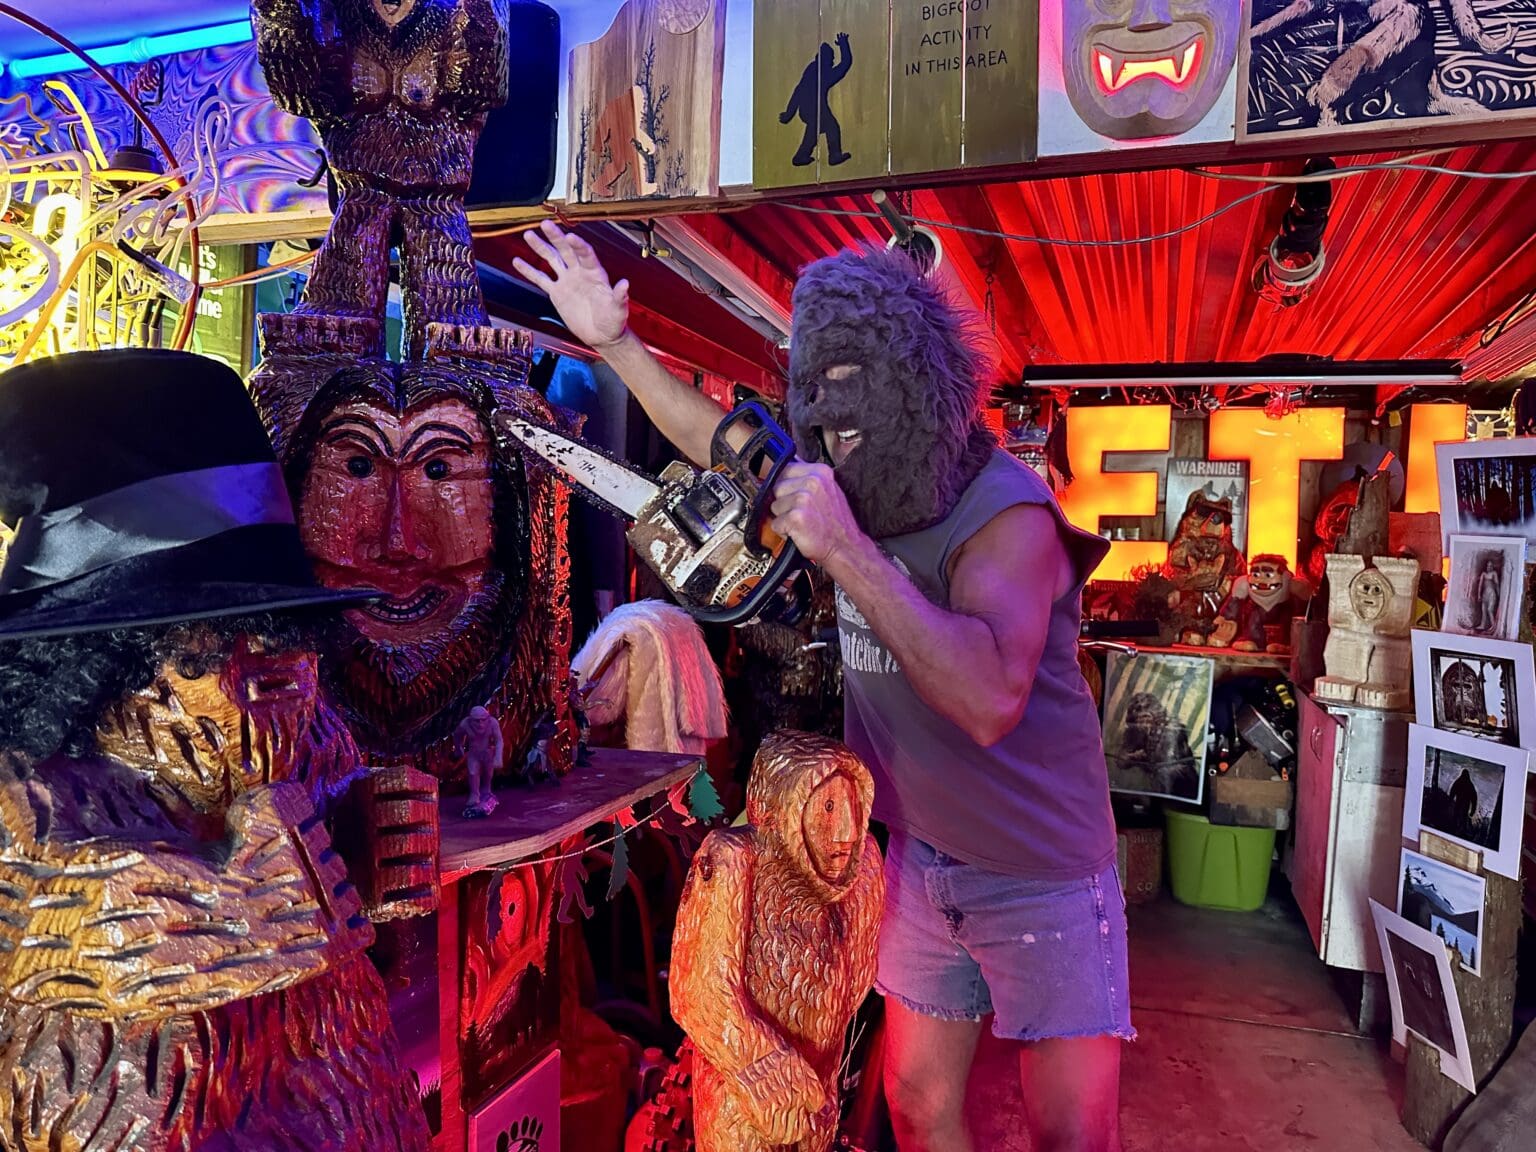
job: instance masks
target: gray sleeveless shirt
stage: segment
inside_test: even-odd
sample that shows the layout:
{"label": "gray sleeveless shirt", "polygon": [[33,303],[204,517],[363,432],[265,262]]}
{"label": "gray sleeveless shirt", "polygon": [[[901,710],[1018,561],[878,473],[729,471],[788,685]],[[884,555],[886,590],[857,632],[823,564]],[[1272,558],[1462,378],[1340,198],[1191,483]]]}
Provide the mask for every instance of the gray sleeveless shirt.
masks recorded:
{"label": "gray sleeveless shirt", "polygon": [[1115,835],[1099,721],[1092,696],[1077,662],[1083,584],[1108,550],[1107,543],[1068,524],[1043,479],[1000,449],[980,472],[945,520],[922,531],[878,541],[888,557],[939,607],[949,604],[948,563],[962,545],[997,515],[1016,504],[1039,504],[1050,510],[1073,565],[1074,584],[1052,607],[1046,643],[1021,723],[995,746],[984,748],[922,701],[853,603],[838,589],[838,611],[845,684],[845,742],[868,764],[876,783],[873,815],[894,830],[906,832],[957,859],[987,869],[1034,880],[1069,881],[1095,875],[1115,859]]}

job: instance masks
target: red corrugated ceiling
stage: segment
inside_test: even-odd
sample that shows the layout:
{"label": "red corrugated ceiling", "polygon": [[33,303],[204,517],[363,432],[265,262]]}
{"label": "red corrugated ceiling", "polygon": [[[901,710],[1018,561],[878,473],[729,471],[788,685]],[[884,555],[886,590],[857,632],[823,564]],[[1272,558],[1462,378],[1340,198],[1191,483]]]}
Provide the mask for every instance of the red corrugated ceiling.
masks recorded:
{"label": "red corrugated ceiling", "polygon": [[[1073,248],[1006,241],[941,229],[948,266],[979,307],[990,275],[1000,367],[1013,380],[1025,364],[1250,361],[1272,354],[1309,354],[1351,360],[1458,356],[1488,322],[1536,284],[1536,196],[1526,180],[1487,181],[1406,172],[1374,172],[1337,182],[1326,242],[1327,271],[1302,304],[1284,310],[1261,299],[1251,288],[1253,270],[1290,201],[1290,189],[1272,191],[1173,239],[1147,244]],[[1078,241],[1122,239],[1170,231],[1230,203],[1256,186],[1165,170],[919,191],[910,197],[912,216],[976,228]],[[786,301],[790,280],[804,263],[858,240],[886,240],[891,233],[883,220],[806,214],[780,205],[767,204],[695,223],[718,245],[741,244],[767,259],[782,274],[764,287]],[[1536,169],[1536,142],[1519,141],[1464,148],[1434,161],[1462,171],[1501,172]],[[846,196],[806,200],[813,207],[873,213],[869,198]],[[1244,168],[1246,174],[1295,174],[1299,163]],[[1337,157],[1341,165],[1386,157]]]}

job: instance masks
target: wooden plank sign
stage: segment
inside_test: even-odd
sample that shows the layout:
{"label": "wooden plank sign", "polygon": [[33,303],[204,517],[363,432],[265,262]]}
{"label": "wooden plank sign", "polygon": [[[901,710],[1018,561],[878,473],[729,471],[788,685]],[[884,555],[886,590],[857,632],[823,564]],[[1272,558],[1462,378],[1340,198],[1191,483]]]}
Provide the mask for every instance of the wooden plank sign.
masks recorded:
{"label": "wooden plank sign", "polygon": [[897,175],[961,167],[961,161],[966,22],[966,10],[969,4],[991,4],[993,0],[893,0],[891,11],[891,50],[894,71],[891,104],[891,171]]}
{"label": "wooden plank sign", "polygon": [[582,203],[717,195],[724,49],[725,0],[626,0],[606,33],[599,40],[572,48],[570,60],[570,170],[568,200]]}
{"label": "wooden plank sign", "polygon": [[1023,162],[1035,157],[1037,65],[1036,0],[775,0],[754,5],[754,186],[769,189]]}
{"label": "wooden plank sign", "polygon": [[969,168],[1023,163],[1036,159],[1036,133],[1038,121],[1038,0],[994,0],[966,14],[964,90],[963,165]]}

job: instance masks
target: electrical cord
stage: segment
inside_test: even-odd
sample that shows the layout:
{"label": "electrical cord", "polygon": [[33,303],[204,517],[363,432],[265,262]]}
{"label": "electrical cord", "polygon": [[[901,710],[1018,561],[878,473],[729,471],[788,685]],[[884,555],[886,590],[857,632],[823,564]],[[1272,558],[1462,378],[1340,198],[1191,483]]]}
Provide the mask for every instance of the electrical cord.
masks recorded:
{"label": "electrical cord", "polygon": [[[1065,248],[1116,248],[1162,242],[1195,230],[1246,203],[1274,191],[1294,185],[1333,181],[1380,171],[1439,174],[1468,179],[1511,180],[1536,177],[1536,169],[1510,172],[1473,172],[1441,166],[1416,164],[1412,161],[1457,150],[1449,147],[1418,152],[1395,160],[1356,165],[1308,175],[1292,176],[1253,176],[1231,173],[1220,173],[1198,168],[1184,170],[1194,175],[1217,180],[1261,184],[1258,188],[1204,215],[1174,229],[1145,236],[1108,240],[1089,240],[1023,235],[919,217],[911,217],[912,224],[1013,242]],[[885,219],[880,212],[832,208],[782,202],[774,206],[803,213],[848,218]]]}

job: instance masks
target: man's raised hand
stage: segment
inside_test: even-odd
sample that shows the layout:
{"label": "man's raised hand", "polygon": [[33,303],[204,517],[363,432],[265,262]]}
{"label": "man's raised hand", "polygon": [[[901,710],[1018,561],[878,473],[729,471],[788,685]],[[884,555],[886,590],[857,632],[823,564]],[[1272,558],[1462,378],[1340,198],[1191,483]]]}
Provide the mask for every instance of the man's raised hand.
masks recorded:
{"label": "man's raised hand", "polygon": [[548,295],[566,326],[577,338],[599,353],[620,342],[627,328],[629,307],[629,285],[626,279],[613,285],[592,248],[585,240],[560,228],[554,221],[544,221],[539,228],[525,234],[528,245],[548,268],[547,273],[518,257],[513,263],[518,273]]}

